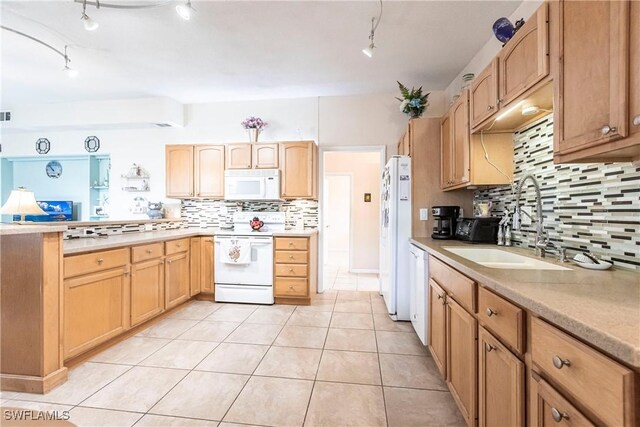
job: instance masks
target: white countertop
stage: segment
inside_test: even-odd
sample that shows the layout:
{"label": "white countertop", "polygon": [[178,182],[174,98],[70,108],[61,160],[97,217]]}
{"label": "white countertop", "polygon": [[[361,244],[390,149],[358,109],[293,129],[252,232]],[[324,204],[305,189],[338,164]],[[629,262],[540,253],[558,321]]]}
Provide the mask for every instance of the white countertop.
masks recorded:
{"label": "white countertop", "polygon": [[33,224],[20,224],[2,223],[0,226],[0,236],[23,234],[37,234],[41,233],[64,232],[69,228],[65,225],[61,225],[58,223],[47,223],[47,225]]}

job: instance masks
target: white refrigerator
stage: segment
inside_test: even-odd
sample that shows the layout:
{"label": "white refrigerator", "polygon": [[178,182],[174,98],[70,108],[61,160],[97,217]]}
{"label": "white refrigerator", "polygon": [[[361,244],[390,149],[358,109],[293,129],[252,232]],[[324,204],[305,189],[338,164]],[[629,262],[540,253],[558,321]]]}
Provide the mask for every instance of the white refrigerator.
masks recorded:
{"label": "white refrigerator", "polygon": [[383,297],[389,314],[395,320],[410,321],[410,287],[408,271],[409,267],[409,240],[411,233],[411,195],[410,156],[393,156],[386,165],[382,176],[381,215],[382,220],[380,250],[380,293]]}

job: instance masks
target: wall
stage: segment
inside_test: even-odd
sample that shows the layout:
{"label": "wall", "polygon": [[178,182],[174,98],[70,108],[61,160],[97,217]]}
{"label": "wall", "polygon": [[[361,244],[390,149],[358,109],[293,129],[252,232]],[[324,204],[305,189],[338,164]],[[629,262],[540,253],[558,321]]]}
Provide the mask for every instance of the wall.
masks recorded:
{"label": "wall", "polygon": [[[525,174],[533,174],[540,183],[543,203],[544,224],[551,241],[557,246],[567,247],[570,258],[578,251],[591,251],[619,267],[640,270],[640,167],[627,163],[605,164],[553,164],[553,115],[551,114],[514,133],[515,161],[515,184]],[[484,189],[474,192],[475,200],[491,200],[494,204],[494,215],[502,215],[507,205],[513,213],[515,201],[514,188],[509,186]],[[513,231],[513,245],[534,248],[535,234],[535,223],[529,226],[523,226],[521,231]],[[521,205],[532,206],[535,215],[535,193],[531,185],[523,195]]]}
{"label": "wall", "polygon": [[[380,210],[380,184],[381,168],[379,152],[352,152],[332,151],[324,153],[324,173],[352,173],[351,234],[351,260],[350,265],[352,270],[372,270],[377,271],[379,267],[379,238]],[[372,202],[364,202],[364,193],[372,193]]]}

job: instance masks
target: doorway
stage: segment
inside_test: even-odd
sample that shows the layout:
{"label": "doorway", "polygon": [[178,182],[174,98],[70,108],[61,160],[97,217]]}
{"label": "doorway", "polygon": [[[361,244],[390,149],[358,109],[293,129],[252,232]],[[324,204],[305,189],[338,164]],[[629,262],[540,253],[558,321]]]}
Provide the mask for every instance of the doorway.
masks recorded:
{"label": "doorway", "polygon": [[379,290],[379,277],[380,201],[381,172],[384,166],[385,156],[385,147],[322,147],[321,152],[320,225],[321,229],[320,238],[321,249],[319,291],[333,290],[373,292]]}

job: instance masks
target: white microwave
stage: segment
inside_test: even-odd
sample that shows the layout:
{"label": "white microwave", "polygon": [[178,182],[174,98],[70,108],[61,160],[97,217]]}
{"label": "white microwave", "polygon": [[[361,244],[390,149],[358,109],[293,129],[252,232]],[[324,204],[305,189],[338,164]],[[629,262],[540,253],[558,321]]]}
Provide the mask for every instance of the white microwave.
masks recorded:
{"label": "white microwave", "polygon": [[280,200],[280,171],[277,169],[251,169],[247,170],[225,170],[225,187],[224,198],[227,200]]}

